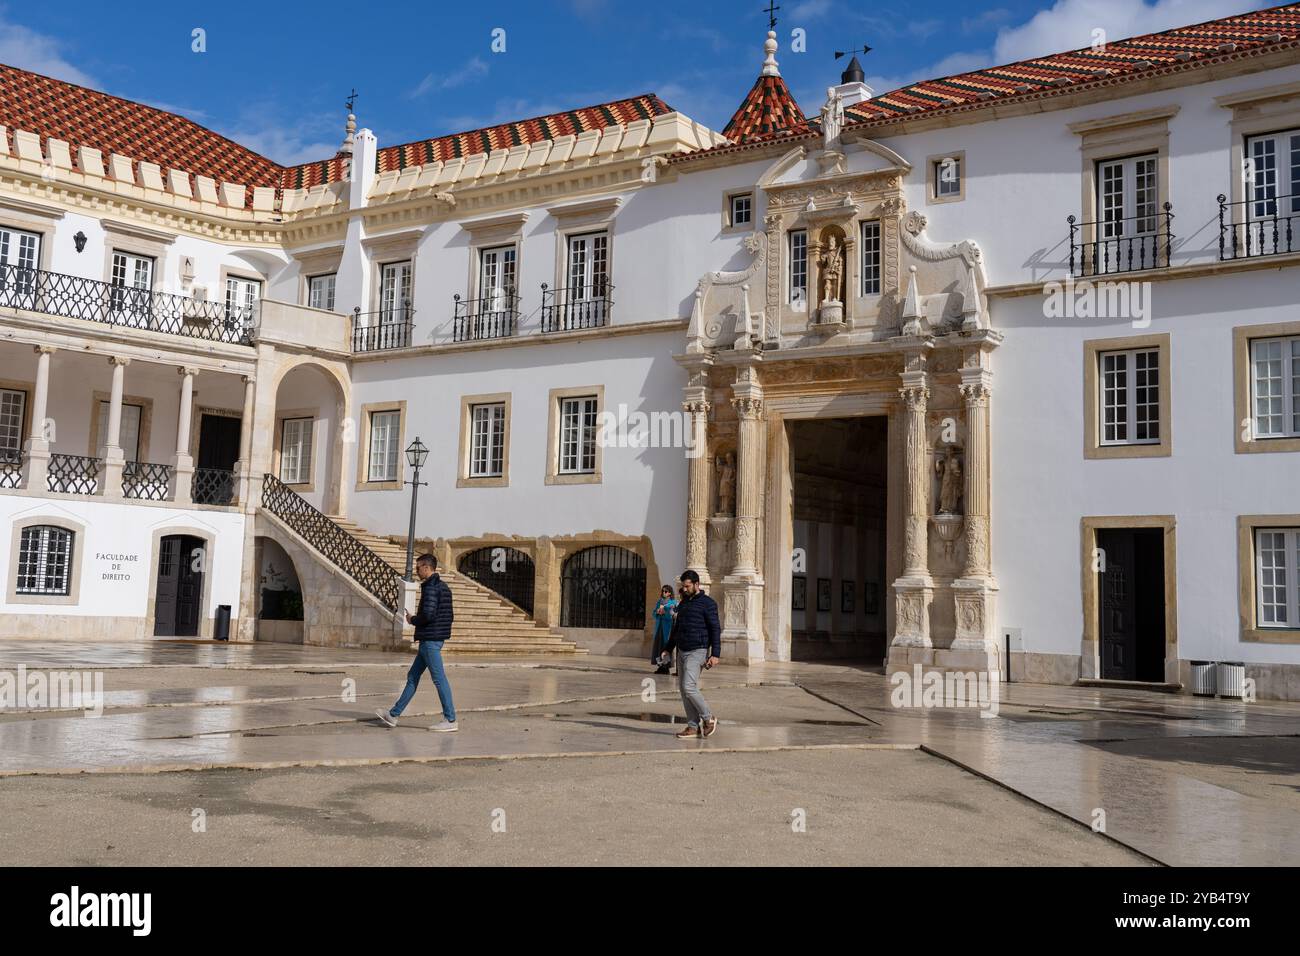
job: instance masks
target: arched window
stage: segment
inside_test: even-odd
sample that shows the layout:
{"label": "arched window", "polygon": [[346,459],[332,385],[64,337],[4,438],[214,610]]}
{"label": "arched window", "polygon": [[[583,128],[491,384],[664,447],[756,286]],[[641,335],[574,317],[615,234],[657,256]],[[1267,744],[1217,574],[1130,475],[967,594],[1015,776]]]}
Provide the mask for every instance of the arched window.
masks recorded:
{"label": "arched window", "polygon": [[526,553],[508,547],[485,547],[465,554],[459,559],[458,566],[460,573],[500,595],[532,616],[534,607],[534,592],[535,570],[534,562]]}
{"label": "arched window", "polygon": [[644,629],[646,621],[646,570],[642,557],[627,549],[616,546],[596,546],[575,553],[564,562],[562,573],[561,627],[576,627],[623,629]]}
{"label": "arched window", "polygon": [[22,529],[20,542],[17,579],[15,593],[24,594],[65,596],[70,594],[74,532],[64,528],[48,525],[35,525]]}

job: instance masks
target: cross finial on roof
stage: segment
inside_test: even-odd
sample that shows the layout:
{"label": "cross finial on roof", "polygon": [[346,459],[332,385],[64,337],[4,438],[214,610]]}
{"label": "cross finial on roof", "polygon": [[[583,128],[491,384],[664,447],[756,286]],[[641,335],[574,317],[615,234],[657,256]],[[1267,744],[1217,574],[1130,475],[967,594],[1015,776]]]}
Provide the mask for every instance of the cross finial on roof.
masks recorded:
{"label": "cross finial on roof", "polygon": [[769,19],[769,29],[775,29],[777,24],[776,11],[782,8],[775,4],[775,0],[769,0],[769,4],[765,11],[768,15]]}
{"label": "cross finial on roof", "polygon": [[354,109],[355,101],[358,96],[357,91],[353,88],[347,99],[346,106],[349,113],[353,113]]}

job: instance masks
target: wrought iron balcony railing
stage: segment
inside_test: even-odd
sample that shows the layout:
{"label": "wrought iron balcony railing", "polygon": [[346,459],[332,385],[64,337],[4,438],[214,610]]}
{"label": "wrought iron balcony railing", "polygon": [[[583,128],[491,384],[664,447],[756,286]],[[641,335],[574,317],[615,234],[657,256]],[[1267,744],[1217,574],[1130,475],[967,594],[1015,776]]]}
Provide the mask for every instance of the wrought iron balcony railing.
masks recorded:
{"label": "wrought iron balcony railing", "polygon": [[1300,252],[1300,194],[1246,200],[1229,203],[1222,193],[1217,197],[1219,204],[1219,261]]}
{"label": "wrought iron balcony railing", "polygon": [[391,308],[369,313],[363,313],[354,308],[352,334],[352,349],[354,353],[369,352],[405,348],[411,344],[414,310],[408,305],[404,307]]}
{"label": "wrought iron balcony railing", "polygon": [[122,475],[122,489],[124,498],[153,501],[164,501],[168,499],[172,472],[171,465],[144,462],[128,461],[124,464]]}
{"label": "wrought iron balcony railing", "polygon": [[454,342],[509,337],[517,332],[520,297],[511,289],[500,294],[472,300],[462,300],[458,294],[454,296]]}
{"label": "wrought iron balcony railing", "polygon": [[0,488],[9,489],[15,489],[20,487],[22,479],[22,472],[23,456],[21,452],[16,450],[1,450],[0,455]]}
{"label": "wrought iron balcony railing", "polygon": [[1165,202],[1162,211],[1140,216],[1108,218],[1092,222],[1078,223],[1073,215],[1069,216],[1070,274],[1079,277],[1099,276],[1168,267],[1173,244],[1171,203]]}
{"label": "wrought iron balcony railing", "polygon": [[602,327],[608,324],[612,304],[612,285],[605,281],[600,281],[589,286],[549,289],[546,283],[542,283],[542,298],[541,331],[548,332]]}
{"label": "wrought iron balcony railing", "polygon": [[258,305],[238,306],[148,290],[129,288],[96,280],[10,265],[0,266],[0,306],[112,325],[243,345],[251,344],[251,333],[257,319]]}
{"label": "wrought iron balcony railing", "polygon": [[86,495],[98,494],[100,475],[104,462],[102,458],[60,454],[52,454],[48,461],[47,488],[50,492]]}
{"label": "wrought iron balcony railing", "polygon": [[199,467],[195,469],[192,480],[191,495],[194,504],[231,506],[235,497],[235,472],[231,470]]}
{"label": "wrought iron balcony railing", "polygon": [[280,519],[307,542],[352,578],[391,611],[396,612],[400,606],[401,594],[400,579],[396,571],[375,553],[273,475],[265,474],[263,478],[262,507]]}

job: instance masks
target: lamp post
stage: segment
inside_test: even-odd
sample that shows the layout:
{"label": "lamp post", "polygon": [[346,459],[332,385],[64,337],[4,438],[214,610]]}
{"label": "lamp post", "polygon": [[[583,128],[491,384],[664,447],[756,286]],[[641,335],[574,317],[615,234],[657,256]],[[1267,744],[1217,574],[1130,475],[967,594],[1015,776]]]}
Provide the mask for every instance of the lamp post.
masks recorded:
{"label": "lamp post", "polygon": [[429,450],[417,437],[406,450],[407,461],[414,470],[413,480],[404,484],[412,485],[412,494],[405,574],[405,578],[408,582],[413,581],[414,557],[414,542],[416,525],[418,488],[424,483],[419,481],[419,473],[426,460]]}

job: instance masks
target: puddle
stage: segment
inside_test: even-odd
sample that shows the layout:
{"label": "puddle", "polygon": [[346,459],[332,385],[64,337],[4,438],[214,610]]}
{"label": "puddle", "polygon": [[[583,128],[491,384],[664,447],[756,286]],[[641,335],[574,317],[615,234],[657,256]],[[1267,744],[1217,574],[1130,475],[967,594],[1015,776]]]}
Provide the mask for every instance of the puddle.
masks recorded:
{"label": "puddle", "polygon": [[674,715],[644,712],[638,713],[596,712],[591,712],[589,716],[629,719],[641,721],[670,724],[685,723],[684,717]]}
{"label": "puddle", "polygon": [[804,725],[826,726],[839,727],[858,727],[869,728],[874,725],[861,721],[847,721],[806,719],[794,721],[794,723]]}
{"label": "puddle", "polygon": [[346,675],[347,671],[325,670],[295,670],[294,673],[312,676]]}

